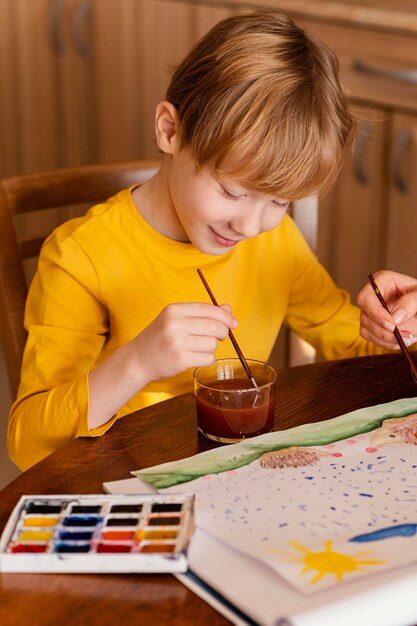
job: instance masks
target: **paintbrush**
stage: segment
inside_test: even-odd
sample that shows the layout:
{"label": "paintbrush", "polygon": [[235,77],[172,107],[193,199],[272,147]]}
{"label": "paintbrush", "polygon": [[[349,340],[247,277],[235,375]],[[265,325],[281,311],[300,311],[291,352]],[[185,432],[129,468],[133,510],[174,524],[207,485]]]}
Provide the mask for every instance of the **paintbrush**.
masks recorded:
{"label": "paintbrush", "polygon": [[[407,348],[401,335],[400,331],[396,325],[393,332],[399,346],[410,367],[413,378],[417,384],[417,367],[412,358]],[[389,313],[391,313],[378,287],[372,274],[369,272],[368,277],[373,289],[381,304]]]}
{"label": "paintbrush", "polygon": [[[254,378],[250,368],[235,338],[231,330],[229,330],[229,336],[244,369],[246,374],[248,377],[254,388],[259,388]],[[219,306],[204,276],[201,270],[197,267],[197,271],[212,302],[215,306]]]}

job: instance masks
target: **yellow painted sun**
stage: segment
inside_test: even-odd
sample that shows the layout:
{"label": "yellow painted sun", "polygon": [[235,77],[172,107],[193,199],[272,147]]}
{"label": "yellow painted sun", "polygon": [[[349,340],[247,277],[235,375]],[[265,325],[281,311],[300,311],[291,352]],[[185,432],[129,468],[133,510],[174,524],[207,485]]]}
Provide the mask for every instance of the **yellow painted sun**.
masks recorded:
{"label": "yellow painted sun", "polygon": [[286,553],[280,552],[299,562],[304,566],[301,572],[302,575],[311,570],[317,571],[317,574],[308,582],[313,585],[327,574],[333,574],[340,583],[343,579],[343,575],[356,571],[362,571],[367,568],[362,566],[383,564],[385,561],[357,558],[370,554],[370,551],[358,553],[354,555],[349,555],[333,551],[332,546],[333,542],[327,539],[324,543],[324,550],[319,552],[314,552],[310,550],[296,541],[291,542],[291,546],[295,549],[303,553],[303,557],[290,553]]}

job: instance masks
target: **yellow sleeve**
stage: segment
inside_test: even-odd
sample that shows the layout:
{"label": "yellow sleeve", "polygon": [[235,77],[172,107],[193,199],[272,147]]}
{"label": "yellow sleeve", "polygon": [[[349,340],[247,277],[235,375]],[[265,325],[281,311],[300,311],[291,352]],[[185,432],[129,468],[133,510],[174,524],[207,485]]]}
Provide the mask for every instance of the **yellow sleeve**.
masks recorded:
{"label": "yellow sleeve", "polygon": [[359,332],[360,308],[351,304],[349,293],[337,287],[329,275],[316,258],[293,222],[291,222],[293,254],[292,280],[289,303],[285,323],[298,335],[312,345],[325,359],[337,359],[385,353],[384,349],[361,338]]}
{"label": "yellow sleeve", "polygon": [[16,400],[11,409],[8,430],[8,450],[11,458],[21,469],[26,469],[66,443],[77,437],[101,434],[111,426],[117,416],[100,428],[90,432],[88,428],[88,373],[94,365],[103,347],[108,331],[108,316],[103,300],[97,275],[87,255],[72,238],[52,235],[44,245],[40,255],[38,269],[29,292],[25,314],[25,326],[28,332],[28,338],[24,353],[21,374],[21,382]]}

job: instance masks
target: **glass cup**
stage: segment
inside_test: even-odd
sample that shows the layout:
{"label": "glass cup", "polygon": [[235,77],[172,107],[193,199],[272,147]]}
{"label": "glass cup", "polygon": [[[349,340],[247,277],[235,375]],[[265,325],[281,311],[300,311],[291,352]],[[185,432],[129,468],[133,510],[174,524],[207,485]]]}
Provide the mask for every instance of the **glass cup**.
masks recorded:
{"label": "glass cup", "polygon": [[252,360],[247,361],[258,387],[254,388],[238,358],[216,360],[211,366],[198,367],[194,372],[194,392],[196,401],[197,423],[199,431],[208,438],[223,443],[235,443],[248,438],[269,432],[273,429],[274,421],[276,371],[264,362]]}

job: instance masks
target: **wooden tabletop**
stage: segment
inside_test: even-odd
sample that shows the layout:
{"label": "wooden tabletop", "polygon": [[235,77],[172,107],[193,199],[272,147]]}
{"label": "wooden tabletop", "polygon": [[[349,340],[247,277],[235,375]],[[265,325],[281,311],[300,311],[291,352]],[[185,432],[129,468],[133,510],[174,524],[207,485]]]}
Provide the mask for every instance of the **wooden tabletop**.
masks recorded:
{"label": "wooden tabletop", "polygon": [[[0,625],[5,626],[109,626],[117,623],[131,625],[225,626],[228,621],[182,585],[172,575],[94,575],[4,574],[0,574]],[[130,477],[130,471],[189,456],[217,446],[197,433],[193,394],[186,394],[137,412],[120,420],[103,437],[78,439],[59,450],[20,476],[0,492],[0,532],[20,496],[26,494],[103,493],[102,482]],[[408,366],[402,355],[386,355],[308,365],[279,371],[276,393],[275,431],[306,423],[325,420],[359,408],[392,401],[399,398],[417,396],[417,387],[412,380]]]}

